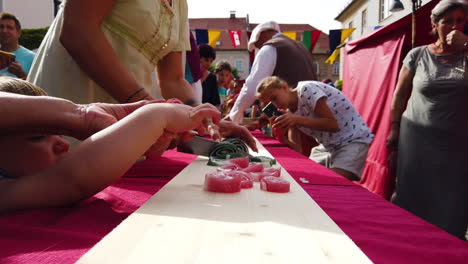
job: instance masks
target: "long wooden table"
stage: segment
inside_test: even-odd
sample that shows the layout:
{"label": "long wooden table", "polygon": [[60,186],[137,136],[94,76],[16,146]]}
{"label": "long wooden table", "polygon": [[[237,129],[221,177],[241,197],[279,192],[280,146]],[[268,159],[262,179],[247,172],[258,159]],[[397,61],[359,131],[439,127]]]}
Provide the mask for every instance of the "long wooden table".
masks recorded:
{"label": "long wooden table", "polygon": [[[310,183],[297,182],[302,188],[328,215],[361,250],[373,263],[432,263],[467,263],[468,255],[468,243],[460,240],[404,210],[386,201],[355,184],[348,181],[299,154],[274,139],[254,131],[255,136],[282,165],[295,180],[305,177]],[[138,163],[127,172],[125,177],[91,198],[77,205],[66,208],[57,208],[19,212],[0,216],[0,263],[74,263],[166,184],[183,169],[194,160],[195,156],[168,150],[161,158]]]}
{"label": "long wooden table", "polygon": [[[289,193],[273,193],[260,190],[259,183],[255,183],[253,188],[232,194],[212,193],[203,190],[204,175],[216,169],[207,165],[207,157],[198,157],[140,208],[81,258],[77,263],[205,263],[329,263],[372,263],[365,255],[296,182],[283,168],[282,177],[290,181],[291,189]],[[272,157],[258,142],[259,155]]]}

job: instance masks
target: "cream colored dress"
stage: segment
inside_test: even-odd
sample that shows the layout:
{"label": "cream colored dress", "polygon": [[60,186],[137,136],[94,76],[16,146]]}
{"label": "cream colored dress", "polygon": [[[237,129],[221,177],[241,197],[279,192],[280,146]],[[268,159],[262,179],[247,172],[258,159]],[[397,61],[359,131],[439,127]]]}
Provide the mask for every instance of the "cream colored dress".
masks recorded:
{"label": "cream colored dress", "polygon": [[[172,0],[172,6],[165,0],[117,0],[101,27],[104,34],[123,64],[139,83],[149,91],[152,96],[157,96],[154,74],[155,68],[158,61],[172,51],[185,51],[190,49],[187,2],[183,0]],[[109,94],[86,75],[64,48],[59,40],[63,22],[63,9],[61,8],[41,44],[28,76],[28,80],[46,90],[49,95],[69,99],[76,103],[107,102],[111,103],[116,102]]]}

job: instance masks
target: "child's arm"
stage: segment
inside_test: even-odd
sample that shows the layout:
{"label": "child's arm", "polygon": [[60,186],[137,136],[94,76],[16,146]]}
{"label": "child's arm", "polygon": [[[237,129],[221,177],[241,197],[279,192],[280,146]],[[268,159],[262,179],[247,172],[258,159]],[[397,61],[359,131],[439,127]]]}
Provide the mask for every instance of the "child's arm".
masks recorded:
{"label": "child's arm", "polygon": [[58,98],[43,96],[27,96],[4,92],[0,92],[0,122],[0,132],[2,135],[21,132],[38,132],[56,134],[63,134],[69,128],[77,127],[80,121],[80,111],[78,111],[78,106],[70,101]]}
{"label": "child's arm", "polygon": [[80,144],[77,148],[64,156],[64,158],[48,169],[39,173],[18,179],[0,181],[0,211],[56,206],[63,206],[89,197],[102,190],[123,175],[145,151],[165,133],[177,133],[193,129],[203,130],[202,119],[211,118],[217,124],[220,119],[220,113],[212,106],[208,104],[198,106],[194,108],[185,105],[175,104],[150,104],[140,108],[115,124],[93,135]]}
{"label": "child's arm", "polygon": [[315,118],[305,117],[297,115],[287,112],[280,116],[275,118],[273,128],[280,128],[287,129],[294,126],[301,126],[309,128],[313,130],[332,132],[336,132],[340,129],[337,121],[334,115],[326,103],[325,97],[321,97],[317,102],[314,111],[317,117]]}
{"label": "child's arm", "polygon": [[85,105],[79,105],[64,99],[46,96],[27,96],[4,92],[0,92],[0,135],[5,135],[19,133],[35,133],[54,134],[71,136],[80,139],[84,139],[119,120],[140,107],[147,104],[158,102],[162,102],[165,100],[153,101],[142,101],[130,104],[104,104],[100,103]]}

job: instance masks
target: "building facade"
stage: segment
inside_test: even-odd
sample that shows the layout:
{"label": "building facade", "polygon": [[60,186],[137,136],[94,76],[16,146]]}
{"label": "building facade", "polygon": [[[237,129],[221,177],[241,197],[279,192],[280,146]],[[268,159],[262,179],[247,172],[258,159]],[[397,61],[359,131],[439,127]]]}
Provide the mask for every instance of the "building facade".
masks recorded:
{"label": "building facade", "polygon": [[[250,72],[251,63],[249,53],[247,48],[248,38],[248,32],[252,31],[257,24],[250,24],[247,17],[235,17],[235,14],[231,13],[230,17],[222,18],[203,18],[189,19],[190,29],[193,31],[197,29],[220,30],[221,34],[216,46],[216,59],[214,63],[221,60],[227,60],[232,66],[236,68],[241,79],[246,79]],[[322,32],[318,40],[312,53],[315,69],[319,80],[329,78],[334,81],[338,79],[339,75],[338,61],[335,66],[324,63],[329,55],[329,45],[328,34]],[[296,31],[296,40],[302,42],[303,31],[311,31],[318,30],[307,24],[280,24],[279,25],[282,32],[289,31]],[[233,48],[228,30],[241,30],[240,41],[240,45]]]}
{"label": "building facade", "polygon": [[[371,32],[380,27],[390,24],[411,13],[413,0],[403,0],[399,1],[404,5],[404,10],[396,12],[391,12],[390,8],[394,0],[350,0],[343,9],[337,16],[335,19],[341,23],[343,28],[357,28],[348,39],[348,41],[358,38]],[[415,1],[420,2],[421,6],[426,4],[432,0]],[[340,61],[341,61],[340,74],[342,71],[342,67],[346,67],[342,64],[343,59],[341,56]]]}
{"label": "building facade", "polygon": [[0,12],[8,12],[14,14],[20,21],[22,28],[27,29],[33,29],[47,27],[53,22],[54,16],[55,6],[61,2],[57,0],[0,0]]}

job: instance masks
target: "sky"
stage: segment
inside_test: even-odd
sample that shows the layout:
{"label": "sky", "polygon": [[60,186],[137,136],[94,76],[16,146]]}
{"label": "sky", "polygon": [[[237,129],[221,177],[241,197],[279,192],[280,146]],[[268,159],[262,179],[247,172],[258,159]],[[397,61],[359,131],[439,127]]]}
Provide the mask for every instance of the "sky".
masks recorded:
{"label": "sky", "polygon": [[341,29],[341,24],[334,19],[344,8],[351,0],[252,0],[188,0],[189,18],[224,18],[229,16],[231,10],[236,10],[236,17],[245,17],[248,13],[250,23],[261,23],[265,21],[273,20],[281,24],[308,24],[326,33],[331,29]]}

